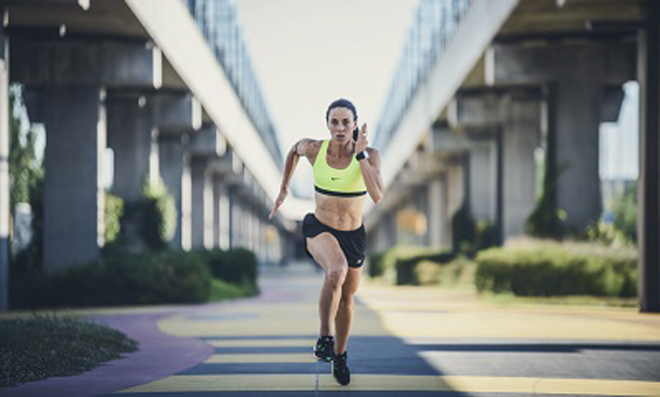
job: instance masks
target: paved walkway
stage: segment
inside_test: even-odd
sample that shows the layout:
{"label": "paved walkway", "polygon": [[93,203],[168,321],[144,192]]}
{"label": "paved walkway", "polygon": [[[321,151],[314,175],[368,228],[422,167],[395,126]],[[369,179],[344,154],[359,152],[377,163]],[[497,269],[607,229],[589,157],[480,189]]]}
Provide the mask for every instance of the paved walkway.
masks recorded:
{"label": "paved walkway", "polygon": [[364,282],[360,289],[352,336],[349,342],[349,363],[353,374],[351,386],[338,386],[331,377],[329,364],[316,362],[312,357],[312,346],[318,333],[317,302],[322,277],[306,264],[263,272],[260,284],[263,293],[258,298],[204,305],[153,307],[80,312],[118,329],[140,342],[140,351],[75,377],[55,378],[0,390],[0,396],[88,396],[101,395],[121,397],[173,396],[325,396],[343,394],[362,396],[421,396],[436,395],[459,396],[513,396],[540,395],[621,396],[660,395],[660,315],[639,314],[629,309],[526,305],[502,305],[480,301],[468,292],[424,288],[379,286]]}

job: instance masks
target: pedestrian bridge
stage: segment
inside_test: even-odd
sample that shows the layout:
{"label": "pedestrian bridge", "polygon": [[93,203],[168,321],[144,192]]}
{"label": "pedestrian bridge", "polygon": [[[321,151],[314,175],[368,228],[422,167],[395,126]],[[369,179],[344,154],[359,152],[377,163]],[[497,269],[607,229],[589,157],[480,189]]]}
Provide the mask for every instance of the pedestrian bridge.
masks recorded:
{"label": "pedestrian bridge", "polygon": [[[177,228],[171,246],[184,248],[245,246],[254,250],[262,262],[277,262],[296,253],[296,223],[313,205],[291,196],[274,223],[265,219],[279,190],[283,153],[230,0],[0,0],[4,18],[0,103],[7,103],[8,83],[20,82],[31,121],[43,123],[47,131],[45,197],[45,266],[51,270],[97,258],[104,243],[104,155],[107,147],[114,153],[114,192],[126,201],[138,198],[145,182],[161,179],[175,198],[178,211]],[[652,1],[526,0],[422,0],[377,127],[374,145],[382,151],[386,199],[365,214],[373,250],[405,242],[438,247],[452,246],[451,221],[454,212],[466,205],[477,218],[492,222],[502,241],[522,234],[525,220],[533,208],[539,176],[533,154],[539,146],[545,153],[547,168],[562,169],[557,175],[555,205],[567,212],[567,224],[577,230],[600,217],[600,188],[598,172],[598,125],[617,117],[625,81],[638,80],[641,89],[640,150],[640,247],[643,307],[660,311],[658,238],[660,231],[658,172],[658,5]],[[0,130],[0,223],[2,281],[6,282],[9,211],[7,167],[8,116],[4,113]]]}

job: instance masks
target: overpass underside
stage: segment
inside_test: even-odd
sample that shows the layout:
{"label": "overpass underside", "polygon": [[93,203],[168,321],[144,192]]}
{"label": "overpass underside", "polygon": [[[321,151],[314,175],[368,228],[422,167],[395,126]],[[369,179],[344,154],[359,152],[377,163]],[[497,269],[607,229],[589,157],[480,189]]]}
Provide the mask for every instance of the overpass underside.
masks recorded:
{"label": "overpass underside", "polygon": [[499,1],[473,0],[443,47],[443,52],[425,74],[421,74],[399,118],[379,142],[383,152],[384,176],[389,189],[381,205],[372,208],[367,217],[372,249],[382,250],[397,244],[416,244],[442,248],[452,248],[452,219],[461,210],[468,210],[475,219],[493,224],[500,243],[524,235],[526,222],[535,207],[544,176],[543,166],[550,171],[552,191],[546,191],[555,209],[565,212],[564,230],[579,232],[600,219],[602,202],[599,173],[599,127],[602,122],[617,120],[623,96],[622,84],[637,79],[641,90],[639,214],[640,267],[642,310],[660,311],[660,258],[657,248],[660,244],[658,111],[658,51],[660,47],[658,3],[653,1],[523,0]]}
{"label": "overpass underside", "polygon": [[[106,147],[114,153],[114,180],[110,191],[124,200],[127,206],[143,198],[144,185],[161,180],[174,199],[177,212],[177,226],[169,245],[174,248],[246,247],[254,250],[262,263],[274,263],[292,254],[291,233],[295,225],[283,216],[268,224],[267,217],[278,188],[281,159],[269,152],[253,113],[216,57],[182,0],[96,0],[92,2],[71,0],[1,0],[0,7],[5,22],[1,37],[4,44],[0,53],[0,175],[0,296],[0,308],[6,308],[9,213],[8,151],[8,88],[11,83],[20,83],[31,123],[43,123],[46,131],[44,201],[44,265],[49,272],[97,259],[104,244],[105,191],[104,180]],[[142,249],[137,235],[131,235],[129,219],[126,230],[135,250]]]}

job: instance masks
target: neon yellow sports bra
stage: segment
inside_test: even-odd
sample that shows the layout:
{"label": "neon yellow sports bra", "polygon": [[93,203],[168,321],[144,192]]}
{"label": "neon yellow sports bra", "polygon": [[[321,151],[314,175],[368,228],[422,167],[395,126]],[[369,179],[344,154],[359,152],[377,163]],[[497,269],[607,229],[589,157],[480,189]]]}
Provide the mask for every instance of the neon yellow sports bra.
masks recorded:
{"label": "neon yellow sports bra", "polygon": [[366,194],[366,188],[358,160],[353,157],[348,167],[341,169],[332,168],[328,165],[326,157],[327,151],[329,144],[329,140],[324,140],[315,161],[313,168],[315,187],[316,191],[327,195],[338,196],[357,196]]}

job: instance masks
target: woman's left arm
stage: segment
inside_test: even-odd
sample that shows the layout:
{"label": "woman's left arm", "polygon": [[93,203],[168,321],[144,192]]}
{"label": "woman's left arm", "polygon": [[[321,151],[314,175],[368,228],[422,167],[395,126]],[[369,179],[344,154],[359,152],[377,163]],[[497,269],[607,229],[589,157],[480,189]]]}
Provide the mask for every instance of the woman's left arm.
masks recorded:
{"label": "woman's left arm", "polygon": [[374,202],[378,203],[382,200],[384,191],[382,178],[380,173],[381,163],[380,156],[378,150],[373,148],[368,148],[369,158],[365,159],[359,161],[361,171],[366,185],[367,191]]}
{"label": "woman's left arm", "polygon": [[366,151],[369,155],[368,158],[360,159],[359,161],[360,167],[367,190],[367,191],[374,202],[377,203],[381,201],[383,196],[384,191],[382,178],[380,173],[381,165],[380,155],[377,149],[367,147],[368,143],[367,136],[367,126],[365,122],[360,130],[356,144],[356,154]]}

